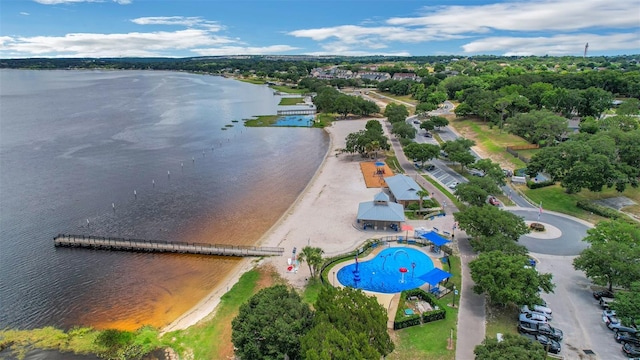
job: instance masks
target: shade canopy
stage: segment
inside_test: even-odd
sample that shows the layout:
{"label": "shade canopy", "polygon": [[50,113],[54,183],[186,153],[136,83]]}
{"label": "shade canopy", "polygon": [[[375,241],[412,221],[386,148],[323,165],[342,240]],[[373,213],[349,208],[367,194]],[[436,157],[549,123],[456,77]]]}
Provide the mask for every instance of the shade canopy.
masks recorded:
{"label": "shade canopy", "polygon": [[400,267],[402,268],[399,268],[399,270],[401,273],[405,273],[409,270],[408,269],[404,267]]}
{"label": "shade canopy", "polygon": [[386,166],[385,165],[385,163],[383,162],[377,162],[376,161],[375,166],[380,167]]}
{"label": "shade canopy", "polygon": [[428,240],[437,246],[441,246],[450,242],[450,241],[436,233],[432,231],[422,234],[419,236],[427,240]]}
{"label": "shade canopy", "polygon": [[438,268],[434,268],[434,269],[423,275],[419,277],[422,280],[428,283],[432,286],[435,286],[443,280],[448,278],[452,276],[452,274]]}

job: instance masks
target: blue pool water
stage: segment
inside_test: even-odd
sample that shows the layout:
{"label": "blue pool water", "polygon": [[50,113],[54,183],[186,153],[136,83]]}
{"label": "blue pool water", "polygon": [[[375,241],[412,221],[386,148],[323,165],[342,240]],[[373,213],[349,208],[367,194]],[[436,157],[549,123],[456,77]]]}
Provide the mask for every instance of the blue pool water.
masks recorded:
{"label": "blue pool water", "polygon": [[311,127],[315,116],[313,115],[291,115],[289,116],[282,116],[278,118],[276,123],[272,125],[274,126],[298,127]]}
{"label": "blue pool water", "polygon": [[[344,267],[338,271],[336,275],[339,282],[343,285],[365,290],[383,293],[396,293],[404,290],[413,289],[421,286],[426,282],[419,278],[426,274],[434,268],[432,260],[424,253],[416,249],[405,247],[395,247],[386,249],[377,254],[375,258],[370,259],[366,261],[360,261],[358,265],[358,276],[354,273],[356,269],[355,263]],[[399,268],[406,268],[407,272],[404,275],[404,280]],[[415,263],[415,267],[411,266]],[[355,280],[359,277],[359,281]]]}

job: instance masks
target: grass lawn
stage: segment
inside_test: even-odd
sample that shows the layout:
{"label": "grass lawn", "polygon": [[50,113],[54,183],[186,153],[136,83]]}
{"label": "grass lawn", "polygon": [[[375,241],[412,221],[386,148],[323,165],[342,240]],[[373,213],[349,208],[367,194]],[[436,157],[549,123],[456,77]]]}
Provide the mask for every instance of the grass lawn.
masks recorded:
{"label": "grass lawn", "polygon": [[452,201],[452,203],[459,209],[461,210],[466,206],[460,202],[454,195],[447,190],[439,183],[428,175],[422,175],[423,178],[429,182]]}
{"label": "grass lawn", "polygon": [[525,145],[529,145],[524,139],[509,133],[496,127],[490,128],[488,124],[475,119],[463,118],[459,119],[450,120],[450,124],[459,133],[464,137],[475,141],[477,146],[481,149],[483,157],[489,157],[495,162],[501,163],[503,167],[514,169],[522,168],[526,166],[523,162],[506,152],[506,146]]}
{"label": "grass lawn", "polygon": [[267,127],[272,125],[277,122],[278,116],[276,115],[262,115],[252,119],[246,119],[244,123],[245,126],[250,127]]}
{"label": "grass lawn", "polygon": [[502,307],[487,305],[486,312],[487,312],[486,335],[487,338],[495,338],[497,333],[508,334],[517,334],[518,315],[519,313],[517,307],[513,306]]}
{"label": "grass lawn", "polygon": [[283,93],[298,94],[302,94],[307,93],[310,91],[308,89],[304,88],[294,88],[289,86],[279,85],[271,85],[270,87],[274,89]]}
{"label": "grass lawn", "polygon": [[304,103],[304,99],[302,98],[281,98],[281,99],[278,105],[287,106],[294,105],[302,103]]}
{"label": "grass lawn", "polygon": [[[386,92],[376,92],[378,93],[385,96],[393,99],[411,104],[415,107],[418,103],[418,101],[412,98],[411,95],[400,96],[396,95]],[[409,111],[413,111],[410,107]]]}
{"label": "grass lawn", "polygon": [[314,128],[323,128],[331,125],[334,120],[335,122],[336,116],[335,114],[318,113],[316,116],[315,121],[313,125]]}
{"label": "grass lawn", "polygon": [[255,78],[236,78],[237,80],[248,83],[259,85],[265,84],[266,82],[266,80],[265,79]]}
{"label": "grass lawn", "polygon": [[[401,360],[410,359],[441,360],[455,359],[455,349],[451,350],[447,349],[448,342],[452,329],[454,344],[456,335],[458,308],[446,307],[447,312],[446,319],[425,324],[394,331],[392,337],[396,345],[394,352],[388,355],[387,359]],[[458,257],[450,256],[451,265],[452,281],[455,283],[457,288],[461,288],[461,263]],[[438,300],[442,304],[452,304],[453,298],[453,294],[451,293]],[[449,270],[447,266],[444,266],[445,270]]]}
{"label": "grass lawn", "polygon": [[[577,200],[597,200],[620,196],[625,196],[639,203],[640,203],[640,189],[627,188],[623,193],[619,193],[614,189],[605,189],[601,192],[596,193],[586,190],[576,194],[567,194],[563,188],[558,185],[551,186],[532,190],[523,185],[518,185],[517,188],[536,204],[542,203],[543,209],[546,209],[563,213],[574,216],[593,223],[596,223],[607,219],[598,215],[594,215],[587,211],[576,207]],[[636,206],[624,209],[640,216],[640,209]]]}

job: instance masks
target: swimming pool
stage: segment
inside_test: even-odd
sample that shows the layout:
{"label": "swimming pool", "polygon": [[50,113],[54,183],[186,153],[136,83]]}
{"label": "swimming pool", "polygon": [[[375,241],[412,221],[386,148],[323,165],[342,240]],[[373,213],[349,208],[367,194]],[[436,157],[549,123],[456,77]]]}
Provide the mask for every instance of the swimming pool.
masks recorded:
{"label": "swimming pool", "polygon": [[272,126],[278,126],[299,127],[310,127],[313,125],[313,121],[315,117],[314,115],[292,115],[288,116],[282,116],[278,117],[277,121]]}
{"label": "swimming pool", "polygon": [[[429,256],[419,250],[407,247],[394,247],[385,249],[379,253],[374,258],[364,261],[359,261],[358,266],[358,272],[356,273],[356,263],[345,266],[336,273],[338,281],[343,285],[365,290],[383,293],[396,293],[405,290],[417,288],[421,286],[426,282],[419,277],[425,275],[433,269],[434,265]],[[400,272],[402,268],[406,272]]]}

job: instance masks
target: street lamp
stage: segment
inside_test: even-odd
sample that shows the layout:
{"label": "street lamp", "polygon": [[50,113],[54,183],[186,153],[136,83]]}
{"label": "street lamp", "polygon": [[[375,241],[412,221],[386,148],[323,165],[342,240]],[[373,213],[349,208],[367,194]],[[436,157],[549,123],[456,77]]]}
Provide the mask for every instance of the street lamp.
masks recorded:
{"label": "street lamp", "polygon": [[333,285],[335,288],[335,273],[337,272],[333,271]]}
{"label": "street lamp", "polygon": [[458,295],[458,291],[455,285],[453,287],[454,292],[453,295],[453,305],[454,309],[456,306],[456,302],[455,304],[456,299],[456,295]]}

